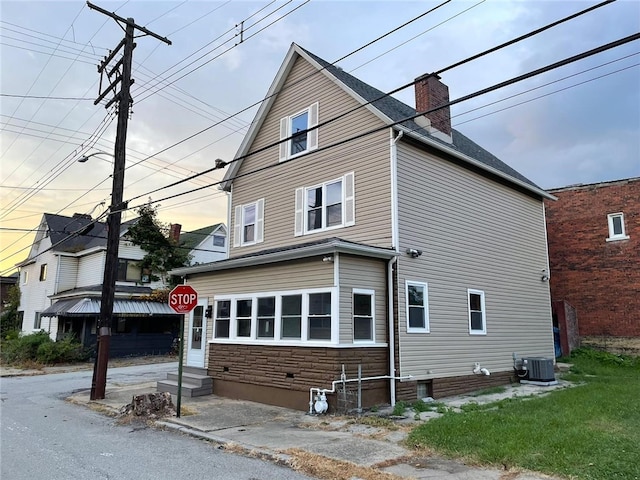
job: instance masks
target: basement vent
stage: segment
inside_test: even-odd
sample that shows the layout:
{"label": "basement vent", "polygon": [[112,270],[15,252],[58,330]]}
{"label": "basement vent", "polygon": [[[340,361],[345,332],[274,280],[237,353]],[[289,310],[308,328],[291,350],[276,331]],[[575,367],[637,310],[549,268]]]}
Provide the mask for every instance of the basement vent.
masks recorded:
{"label": "basement vent", "polygon": [[526,379],[530,381],[547,382],[555,381],[555,377],[553,361],[554,360],[541,357],[531,357],[523,359],[527,367],[527,375]]}

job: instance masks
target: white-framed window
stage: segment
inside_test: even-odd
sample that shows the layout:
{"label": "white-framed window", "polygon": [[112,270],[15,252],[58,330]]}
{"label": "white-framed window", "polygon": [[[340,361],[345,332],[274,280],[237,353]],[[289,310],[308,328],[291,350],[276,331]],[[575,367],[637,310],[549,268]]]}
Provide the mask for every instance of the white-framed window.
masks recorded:
{"label": "white-framed window", "polygon": [[295,235],[297,236],[355,225],[355,211],[354,172],[350,172],[342,177],[308,187],[297,188],[295,192]]}
{"label": "white-framed window", "polygon": [[40,269],[39,281],[45,281],[47,277],[47,264],[41,264]]}
{"label": "white-framed window", "polygon": [[337,340],[337,306],[333,304],[334,298],[334,288],[328,289],[312,289],[296,291],[270,292],[242,295],[224,296],[216,299],[216,315],[214,321],[214,340],[226,340],[242,342],[278,341],[299,343],[316,342],[324,343]]}
{"label": "white-framed window", "polygon": [[275,330],[275,296],[263,297],[257,299],[257,325],[258,329],[257,334],[257,338],[274,338]]}
{"label": "white-framed window", "polygon": [[27,284],[28,282],[28,272],[27,270],[23,270],[22,273],[22,284]]}
{"label": "white-framed window", "polygon": [[427,283],[406,280],[406,306],[407,328],[407,333],[429,333],[428,291],[428,287]]}
{"label": "white-framed window", "polygon": [[253,302],[252,299],[240,299],[236,301],[236,324],[237,328],[236,333],[237,337],[252,337],[252,306]]}
{"label": "white-framed window", "polygon": [[605,240],[609,241],[624,240],[630,238],[626,234],[624,218],[624,214],[620,212],[616,213],[608,214],[608,221],[609,237]]}
{"label": "white-framed window", "polygon": [[281,323],[281,333],[280,338],[285,339],[301,339],[302,319],[302,297],[301,293],[296,295],[283,295],[281,298],[281,315],[280,319]]}
{"label": "white-framed window", "polygon": [[220,300],[216,301],[214,325],[214,336],[217,338],[229,338],[230,334],[231,300]]}
{"label": "white-framed window", "polygon": [[280,140],[289,139],[280,143],[279,154],[280,162],[318,148],[318,129],[308,130],[318,125],[319,105],[317,102],[291,116],[283,117],[280,122]]}
{"label": "white-framed window", "polygon": [[34,319],[33,329],[36,330],[40,330],[41,328],[41,312],[35,312]]}
{"label": "white-framed window", "polygon": [[235,206],[234,225],[234,239],[233,243],[235,247],[250,245],[263,242],[264,238],[264,198],[252,203]]}
{"label": "white-framed window", "polygon": [[468,289],[468,305],[469,327],[469,333],[475,335],[482,335],[486,334],[486,320],[485,299],[485,295],[484,291],[478,290]]}
{"label": "white-framed window", "polygon": [[374,314],[375,310],[375,299],[373,290],[353,289],[353,302],[352,306],[353,318],[353,338],[354,342],[365,341],[374,341],[375,318]]}
{"label": "white-framed window", "polygon": [[227,238],[223,235],[218,235],[214,234],[213,237],[213,246],[222,247],[226,246],[225,245],[225,238]]}
{"label": "white-framed window", "polygon": [[332,309],[331,292],[322,292],[309,294],[308,329],[308,340],[331,340],[331,328],[332,318],[331,313]]}

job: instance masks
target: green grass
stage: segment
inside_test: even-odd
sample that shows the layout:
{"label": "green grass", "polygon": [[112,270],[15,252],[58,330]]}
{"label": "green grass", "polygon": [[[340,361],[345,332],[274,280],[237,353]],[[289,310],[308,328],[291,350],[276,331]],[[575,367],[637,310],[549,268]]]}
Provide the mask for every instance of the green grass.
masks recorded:
{"label": "green grass", "polygon": [[580,349],[568,361],[574,364],[571,372],[563,378],[580,383],[577,387],[553,392],[548,396],[525,399],[508,399],[486,405],[471,404],[460,413],[448,411],[440,418],[431,420],[415,429],[407,440],[414,446],[429,446],[451,457],[462,457],[483,464],[518,467],[550,474],[589,480],[640,479],[640,360],[636,358],[622,357]]}

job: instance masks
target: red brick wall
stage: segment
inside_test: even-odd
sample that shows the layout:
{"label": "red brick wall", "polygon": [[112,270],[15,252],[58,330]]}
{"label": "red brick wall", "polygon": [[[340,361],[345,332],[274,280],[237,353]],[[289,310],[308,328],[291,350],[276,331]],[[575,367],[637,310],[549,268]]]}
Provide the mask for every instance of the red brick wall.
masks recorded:
{"label": "red brick wall", "polygon": [[[550,286],[553,301],[567,301],[577,309],[580,336],[640,336],[640,232],[640,178],[549,191],[558,198],[556,202],[545,200],[551,275]],[[626,233],[631,239],[608,242],[608,213],[624,212]]]}

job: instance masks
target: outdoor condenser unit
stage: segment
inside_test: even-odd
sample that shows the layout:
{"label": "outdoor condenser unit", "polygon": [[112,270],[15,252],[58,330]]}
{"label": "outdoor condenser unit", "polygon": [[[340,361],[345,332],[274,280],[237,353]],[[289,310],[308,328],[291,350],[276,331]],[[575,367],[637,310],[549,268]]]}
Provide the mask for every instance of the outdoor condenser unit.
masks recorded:
{"label": "outdoor condenser unit", "polygon": [[530,381],[546,382],[555,381],[555,377],[553,361],[554,360],[541,357],[530,357],[522,359],[526,362],[527,370],[527,375],[526,379]]}

